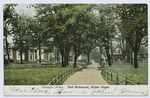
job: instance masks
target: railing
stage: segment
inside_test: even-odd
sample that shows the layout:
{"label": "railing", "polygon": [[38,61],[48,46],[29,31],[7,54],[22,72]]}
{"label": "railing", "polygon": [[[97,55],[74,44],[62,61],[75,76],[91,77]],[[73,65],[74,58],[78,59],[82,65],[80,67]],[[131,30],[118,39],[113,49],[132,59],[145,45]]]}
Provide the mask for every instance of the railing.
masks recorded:
{"label": "railing", "polygon": [[54,85],[61,84],[63,81],[63,79],[67,79],[67,77],[70,73],[71,74],[76,71],[80,70],[80,68],[76,67],[78,68],[73,68],[65,70],[57,75],[52,79],[51,80],[48,84],[49,85]]}
{"label": "railing", "polygon": [[31,64],[32,65],[28,64],[22,64],[10,65],[4,66],[5,69],[9,69],[16,68],[14,69],[21,68],[35,68],[46,67],[57,66],[61,66],[61,63],[54,63],[56,64],[51,63],[47,64],[48,63],[35,64],[37,63],[34,64],[33,62],[33,65]]}
{"label": "railing", "polygon": [[[107,69],[102,68],[102,73],[106,78],[107,80],[111,79],[111,84],[114,84],[116,83],[118,85],[127,85],[131,84],[132,85],[139,85],[139,83],[137,83],[137,84],[131,81],[129,81],[127,77],[125,78],[122,77],[117,74],[115,74],[106,70]],[[115,77],[114,78],[114,76],[115,76]],[[114,79],[115,78],[117,79]],[[120,79],[121,79],[121,80],[120,81]],[[115,82],[115,83],[114,83],[114,82]],[[128,84],[128,83],[129,83],[129,84]]]}

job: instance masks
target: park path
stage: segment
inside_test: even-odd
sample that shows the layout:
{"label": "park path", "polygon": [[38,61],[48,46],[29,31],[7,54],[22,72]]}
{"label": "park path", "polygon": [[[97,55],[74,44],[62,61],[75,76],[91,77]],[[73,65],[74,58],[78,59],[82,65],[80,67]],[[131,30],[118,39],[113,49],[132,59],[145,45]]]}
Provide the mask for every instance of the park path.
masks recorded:
{"label": "park path", "polygon": [[101,70],[98,70],[97,66],[99,65],[97,63],[93,63],[95,64],[88,65],[87,69],[83,69],[82,71],[79,71],[72,75],[65,81],[63,85],[110,85],[102,78],[101,74]]}

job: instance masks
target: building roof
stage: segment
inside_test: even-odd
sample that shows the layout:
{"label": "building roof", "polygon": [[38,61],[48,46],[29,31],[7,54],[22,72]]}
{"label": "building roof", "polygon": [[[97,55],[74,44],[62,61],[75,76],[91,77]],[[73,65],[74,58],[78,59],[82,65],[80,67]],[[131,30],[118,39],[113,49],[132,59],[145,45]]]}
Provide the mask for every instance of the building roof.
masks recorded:
{"label": "building roof", "polygon": [[[9,43],[9,48],[15,48],[15,47],[14,43]],[[41,49],[48,49],[48,47],[42,46],[41,45]],[[31,47],[29,48],[32,49],[38,49],[38,47],[35,48]]]}

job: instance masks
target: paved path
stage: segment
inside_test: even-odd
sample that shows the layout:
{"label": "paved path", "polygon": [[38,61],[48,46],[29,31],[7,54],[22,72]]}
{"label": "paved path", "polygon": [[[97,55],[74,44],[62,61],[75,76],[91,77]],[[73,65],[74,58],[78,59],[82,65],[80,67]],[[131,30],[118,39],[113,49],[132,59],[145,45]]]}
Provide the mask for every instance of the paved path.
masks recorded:
{"label": "paved path", "polygon": [[79,71],[72,75],[65,81],[63,85],[110,85],[102,78],[101,74],[101,70],[98,70],[97,66],[99,65],[97,63],[93,63],[95,64],[90,65],[89,64],[87,69],[83,69],[83,71]]}

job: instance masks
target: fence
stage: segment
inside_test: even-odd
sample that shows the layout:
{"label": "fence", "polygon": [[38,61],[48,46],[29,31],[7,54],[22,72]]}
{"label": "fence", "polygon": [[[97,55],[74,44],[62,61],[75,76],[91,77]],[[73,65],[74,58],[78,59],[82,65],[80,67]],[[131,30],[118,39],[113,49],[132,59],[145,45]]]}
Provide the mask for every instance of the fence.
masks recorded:
{"label": "fence", "polygon": [[[125,78],[122,77],[117,74],[115,74],[106,70],[107,69],[102,68],[102,73],[106,78],[108,81],[110,78],[111,84],[124,85],[139,85],[139,83],[137,83],[137,84],[131,81],[129,81],[127,77]],[[115,78],[117,79],[114,79]],[[121,79],[121,80],[120,81],[120,79]],[[115,83],[114,84],[114,82],[115,82]]]}
{"label": "fence", "polygon": [[57,75],[52,79],[51,80],[48,85],[54,85],[61,84],[63,81],[63,79],[67,79],[67,77],[70,73],[71,74],[76,71],[80,70],[80,68],[76,67],[78,68],[73,68],[66,70],[65,70]]}
{"label": "fence", "polygon": [[5,69],[9,69],[16,68],[14,69],[20,68],[18,69],[23,68],[34,68],[47,67],[57,66],[61,66],[61,63],[54,63],[56,64],[51,63],[47,64],[49,63],[44,63],[38,64],[34,63],[36,64],[32,63],[34,64],[22,64],[8,65],[4,66]]}

